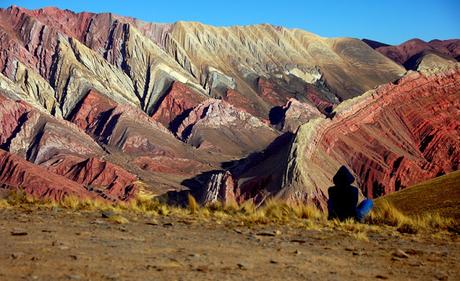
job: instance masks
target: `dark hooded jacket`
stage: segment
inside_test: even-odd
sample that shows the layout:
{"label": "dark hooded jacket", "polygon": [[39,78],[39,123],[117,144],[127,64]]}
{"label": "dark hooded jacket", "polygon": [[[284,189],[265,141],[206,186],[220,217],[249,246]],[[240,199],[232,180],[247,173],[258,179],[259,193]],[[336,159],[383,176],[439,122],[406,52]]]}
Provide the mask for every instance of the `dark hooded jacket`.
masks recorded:
{"label": "dark hooded jacket", "polygon": [[343,220],[355,217],[358,200],[359,192],[357,187],[350,185],[354,182],[355,178],[345,166],[342,166],[337,172],[333,179],[335,186],[330,187],[328,191],[329,195],[328,207],[329,215],[329,219],[338,218],[339,220]]}

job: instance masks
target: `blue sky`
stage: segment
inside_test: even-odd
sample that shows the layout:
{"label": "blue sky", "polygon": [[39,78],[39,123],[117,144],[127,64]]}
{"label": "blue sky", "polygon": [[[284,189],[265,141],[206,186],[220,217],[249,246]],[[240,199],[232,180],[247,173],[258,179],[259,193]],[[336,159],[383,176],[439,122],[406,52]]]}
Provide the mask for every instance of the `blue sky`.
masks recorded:
{"label": "blue sky", "polygon": [[108,12],[137,18],[153,22],[197,21],[218,26],[241,25],[267,23],[293,28],[301,28],[326,37],[345,37],[368,38],[391,44],[397,44],[416,37],[425,40],[437,39],[460,38],[460,0],[417,0],[413,1],[395,0],[317,0],[313,1],[301,0],[252,1],[248,0],[187,0],[162,0],[158,1],[118,0],[105,1],[71,0],[64,1],[48,0],[36,1],[30,0],[16,1],[0,0],[0,7],[15,5],[33,9],[49,6],[55,6],[75,11]]}

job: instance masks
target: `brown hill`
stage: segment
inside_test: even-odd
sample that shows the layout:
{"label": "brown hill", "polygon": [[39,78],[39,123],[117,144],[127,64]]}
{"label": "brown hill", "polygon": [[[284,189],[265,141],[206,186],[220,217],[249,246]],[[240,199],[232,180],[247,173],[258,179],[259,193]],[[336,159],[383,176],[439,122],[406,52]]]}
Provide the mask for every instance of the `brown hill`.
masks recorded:
{"label": "brown hill", "polygon": [[438,213],[443,216],[455,218],[458,221],[460,221],[460,211],[458,207],[460,203],[460,171],[456,171],[451,173],[420,183],[400,191],[388,195],[378,199],[376,202],[378,204],[385,200],[406,214],[415,215],[420,215],[426,213]]}
{"label": "brown hill", "polygon": [[370,40],[364,38],[363,41],[376,50],[397,63],[404,66],[407,69],[416,70],[418,65],[416,61],[424,57],[425,55],[434,53],[443,58],[449,60],[460,61],[460,39],[440,40],[433,40],[428,42],[418,39],[411,39],[399,45],[393,46]]}

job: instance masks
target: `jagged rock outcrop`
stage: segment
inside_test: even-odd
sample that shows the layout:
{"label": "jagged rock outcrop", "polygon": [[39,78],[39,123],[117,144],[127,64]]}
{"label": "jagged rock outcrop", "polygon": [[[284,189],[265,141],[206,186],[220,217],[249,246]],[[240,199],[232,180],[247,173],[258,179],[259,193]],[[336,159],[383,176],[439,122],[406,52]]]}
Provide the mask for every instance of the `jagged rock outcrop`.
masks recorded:
{"label": "jagged rock outcrop", "polygon": [[176,131],[182,120],[189,112],[193,108],[206,99],[205,97],[197,94],[190,89],[185,85],[181,83],[176,81],[172,85],[168,92],[162,97],[157,109],[155,109],[152,118],[157,121],[161,123],[166,127],[168,127],[174,132]]}
{"label": "jagged rock outcrop", "polygon": [[157,172],[167,174],[183,176],[191,176],[195,175],[199,171],[205,171],[213,167],[212,165],[198,161],[193,159],[185,158],[162,156],[139,156],[131,162],[143,170],[150,172]]}
{"label": "jagged rock outcrop", "polygon": [[184,175],[194,174],[210,168],[214,160],[204,158],[180,141],[169,131],[159,123],[138,109],[125,105],[120,105],[94,90],[90,90],[77,106],[73,113],[69,116],[70,120],[101,144],[107,150],[115,154],[118,150],[122,153],[121,157],[127,166],[135,165],[145,172]]}
{"label": "jagged rock outcrop", "polygon": [[[325,39],[307,32],[264,25],[243,27],[217,28],[196,23],[155,24],[110,14],[77,13],[51,8],[29,10],[14,6],[1,10],[0,32],[3,39],[0,68],[5,76],[14,81],[15,73],[18,68],[17,61],[45,80],[33,78],[30,83],[43,86],[39,94],[42,104],[51,112],[55,112],[55,101],[65,117],[91,87],[112,97],[116,102],[133,104],[151,116],[174,81],[178,81],[185,84],[198,93],[225,98],[227,91],[232,90],[242,99],[246,99],[255,109],[251,114],[264,118],[273,104],[274,97],[261,94],[254,85],[260,77],[276,78],[282,86],[294,78],[311,85],[321,83],[327,86],[328,94],[341,100],[355,96],[379,84],[396,79],[403,73],[403,69],[377,53],[358,40],[350,39]],[[26,89],[32,95],[33,87]],[[44,80],[50,85],[43,85]],[[234,98],[228,101],[239,101]]]}
{"label": "jagged rock outcrop", "polygon": [[[87,90],[88,84],[99,91],[105,93],[110,93],[115,96],[117,102],[128,102],[136,105],[146,112],[150,113],[155,102],[169,87],[174,80],[194,84],[199,91],[200,86],[193,82],[193,77],[189,76],[172,57],[168,56],[158,45],[142,35],[132,24],[137,24],[142,30],[151,36],[151,29],[156,30],[154,23],[147,29],[139,21],[107,14],[75,13],[54,8],[47,8],[33,11],[13,6],[1,11],[2,17],[2,28],[14,48],[9,47],[10,53],[6,52],[6,57],[15,57],[25,64],[37,70],[49,83],[54,90],[65,115],[71,111],[72,107]],[[7,77],[12,78],[15,66],[10,66],[12,60],[4,60],[5,66]],[[69,92],[75,92],[70,97],[65,96]]]}
{"label": "jagged rock outcrop", "polygon": [[69,116],[69,120],[74,123],[98,141],[106,145],[118,148],[123,152],[134,153],[147,153],[151,155],[167,155],[172,156],[181,153],[184,149],[183,145],[178,141],[174,137],[168,130],[136,108],[129,106],[123,106],[118,104],[109,98],[94,90],[90,90]]}
{"label": "jagged rock outcrop", "polygon": [[295,133],[300,125],[306,123],[310,120],[318,117],[322,115],[320,111],[315,107],[309,104],[300,102],[295,99],[290,99],[283,107],[279,107],[277,112],[275,111],[271,114],[273,115],[271,119],[278,127],[282,131]]}
{"label": "jagged rock outcrop", "polygon": [[4,97],[0,92],[0,124],[3,124],[0,128],[0,147],[14,153],[22,156],[31,162],[40,163],[50,159],[55,155],[63,153],[85,156],[93,156],[102,154],[102,150],[93,140],[72,124],[64,121],[55,119],[35,109],[23,101],[17,101]]}
{"label": "jagged rock outcrop", "polygon": [[[133,184],[137,177],[109,163],[97,159],[91,156],[100,156],[104,154],[103,150],[89,137],[71,123],[60,120],[56,120],[49,116],[36,110],[26,103],[9,99],[0,95],[0,143],[0,147],[23,157],[21,161],[14,157],[4,158],[11,165],[17,162],[23,163],[26,159],[41,166],[17,164],[26,169],[32,169],[26,179],[21,179],[22,168],[15,170],[2,169],[0,174],[3,178],[0,182],[12,187],[22,187],[28,192],[39,197],[49,197],[53,199],[59,199],[66,195],[88,196],[86,187],[90,184],[95,188],[99,197],[112,200],[125,200],[131,197],[137,189]],[[35,179],[36,175],[34,171],[38,173],[45,168],[54,175],[50,177],[51,180],[56,179],[56,184],[48,185],[48,181],[40,179]],[[63,176],[80,185],[72,184],[69,188],[65,186],[55,189],[60,184],[64,184],[68,181],[64,181],[58,176]],[[86,161],[84,157],[91,157]],[[38,188],[37,184],[44,184]]]}
{"label": "jagged rock outcrop", "polygon": [[61,200],[66,196],[74,196],[82,198],[100,199],[111,201],[126,200],[132,197],[139,189],[132,183],[136,178],[132,175],[126,175],[127,172],[117,167],[106,167],[106,163],[93,159],[85,161],[69,167],[69,170],[62,170],[63,165],[60,161],[69,161],[61,159],[50,165],[58,164],[60,170],[40,165],[33,164],[18,156],[0,149],[0,187],[11,189],[20,189],[37,198],[45,198],[55,200]]}
{"label": "jagged rock outcrop", "polygon": [[[284,73],[295,74],[308,83],[312,82],[319,69],[330,87],[342,98],[352,97],[379,84],[392,80],[402,74],[402,69],[376,53],[370,48],[358,40],[350,39],[326,39],[301,30],[293,30],[267,25],[260,25],[241,27],[217,28],[197,23],[177,22],[171,30],[172,36],[184,51],[197,70],[202,70],[196,77],[209,76],[206,70],[210,66],[218,70],[225,75],[234,74],[235,83],[238,90],[254,103],[263,105],[251,85],[257,77],[279,75]],[[357,61],[366,61],[365,65],[354,63]],[[334,66],[329,63],[334,62]]]}
{"label": "jagged rock outcrop", "polygon": [[457,64],[456,60],[448,56],[435,52],[429,51],[425,51],[413,57],[406,63],[410,65],[409,67],[425,74],[431,75],[429,74],[447,71],[452,68]]}
{"label": "jagged rock outcrop", "polygon": [[260,120],[246,112],[238,110],[234,107],[222,100],[210,99],[205,101],[193,109],[178,128],[177,135],[182,139],[193,146],[199,148],[212,148],[213,150],[226,155],[235,156],[243,156],[253,151],[261,150],[264,148],[278,136],[278,133]]}
{"label": "jagged rock outcrop", "polygon": [[307,202],[326,210],[327,188],[332,185],[332,178],[341,165],[347,165],[355,173],[358,185],[365,196],[373,198],[399,190],[423,180],[458,169],[460,161],[460,101],[458,97],[460,93],[460,68],[457,66],[446,72],[432,73],[425,75],[414,71],[395,83],[385,84],[358,97],[342,103],[335,108],[336,114],[331,120],[322,116],[311,119],[300,127],[293,139],[287,134],[276,140],[264,151],[232,164],[229,168],[236,184],[233,189],[239,201],[251,200],[258,204],[272,196],[292,202]]}
{"label": "jagged rock outcrop", "polygon": [[237,195],[235,195],[235,191],[236,185],[231,173],[227,171],[217,172],[211,175],[209,179],[205,184],[201,191],[196,195],[197,199],[200,204],[205,205],[215,203],[233,204],[237,203]]}

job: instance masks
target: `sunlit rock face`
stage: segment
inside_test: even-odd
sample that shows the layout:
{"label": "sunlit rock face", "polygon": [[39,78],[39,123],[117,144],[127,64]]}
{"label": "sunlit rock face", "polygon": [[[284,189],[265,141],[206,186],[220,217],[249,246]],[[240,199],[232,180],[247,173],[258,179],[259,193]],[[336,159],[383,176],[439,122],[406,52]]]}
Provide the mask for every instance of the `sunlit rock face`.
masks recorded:
{"label": "sunlit rock face", "polygon": [[[157,195],[190,189],[203,203],[219,201],[241,203],[248,199],[260,203],[273,196],[292,201],[306,201],[320,205],[324,203],[331,176],[340,164],[347,164],[354,172],[364,193],[369,196],[376,196],[405,187],[412,183],[458,168],[458,143],[453,135],[458,132],[458,82],[458,41],[408,42],[400,46],[375,45],[351,38],[324,38],[305,31],[268,25],[216,27],[193,22],[166,24],[151,23],[111,14],[76,13],[55,8],[29,10],[13,6],[0,11],[0,147],[4,168],[0,172],[0,185],[15,188],[21,186],[34,196],[58,199],[70,194],[113,201],[130,200],[140,188]],[[199,178],[201,185],[198,191],[188,184]],[[406,68],[418,71],[406,74]]]}

